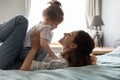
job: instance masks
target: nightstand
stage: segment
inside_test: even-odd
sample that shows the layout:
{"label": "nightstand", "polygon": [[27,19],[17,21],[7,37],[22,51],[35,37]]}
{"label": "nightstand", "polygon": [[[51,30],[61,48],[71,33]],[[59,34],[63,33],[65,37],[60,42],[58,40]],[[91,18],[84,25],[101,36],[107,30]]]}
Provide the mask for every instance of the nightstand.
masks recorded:
{"label": "nightstand", "polygon": [[102,48],[96,47],[94,48],[92,53],[95,55],[101,55],[105,54],[109,52],[111,52],[115,49],[114,48],[104,47]]}

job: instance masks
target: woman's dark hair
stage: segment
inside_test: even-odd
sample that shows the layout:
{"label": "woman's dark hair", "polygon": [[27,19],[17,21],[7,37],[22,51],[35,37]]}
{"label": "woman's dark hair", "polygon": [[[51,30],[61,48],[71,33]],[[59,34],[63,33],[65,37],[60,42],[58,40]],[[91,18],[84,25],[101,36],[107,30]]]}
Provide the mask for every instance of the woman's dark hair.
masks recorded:
{"label": "woman's dark hair", "polygon": [[82,66],[91,65],[92,63],[91,59],[90,54],[95,46],[94,43],[94,41],[87,32],[81,30],[79,31],[78,32],[73,42],[74,43],[78,46],[74,49],[72,50],[71,50],[67,53],[69,53],[68,56],[69,54],[68,59],[69,67],[78,67]]}
{"label": "woman's dark hair", "polygon": [[52,1],[48,3],[50,4],[50,6],[43,10],[43,16],[48,17],[50,20],[55,21],[61,23],[63,20],[64,14],[62,9],[61,8],[61,3],[57,1]]}

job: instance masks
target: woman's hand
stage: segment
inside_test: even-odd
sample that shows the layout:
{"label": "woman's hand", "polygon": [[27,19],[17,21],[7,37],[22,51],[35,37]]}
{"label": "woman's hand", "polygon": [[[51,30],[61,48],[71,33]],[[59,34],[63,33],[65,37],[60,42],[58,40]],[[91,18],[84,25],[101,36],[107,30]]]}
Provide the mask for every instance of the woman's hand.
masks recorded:
{"label": "woman's hand", "polygon": [[30,35],[31,44],[32,48],[34,48],[38,50],[40,47],[40,32],[37,30],[35,28],[33,32],[32,30],[32,33]]}
{"label": "woman's hand", "polygon": [[30,69],[32,62],[33,61],[35,56],[37,52],[40,47],[40,32],[38,30],[34,30],[31,34],[30,36],[31,44],[32,47],[25,59],[20,69],[21,70],[30,70]]}

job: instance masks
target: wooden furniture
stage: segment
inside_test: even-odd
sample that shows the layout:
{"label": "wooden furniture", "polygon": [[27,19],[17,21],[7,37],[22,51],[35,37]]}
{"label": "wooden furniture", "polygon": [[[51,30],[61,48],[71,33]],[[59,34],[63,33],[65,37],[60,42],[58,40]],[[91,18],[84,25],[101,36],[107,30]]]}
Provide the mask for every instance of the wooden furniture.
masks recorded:
{"label": "wooden furniture", "polygon": [[95,55],[101,55],[105,54],[114,50],[114,48],[103,47],[103,48],[96,47],[94,48],[92,53]]}
{"label": "wooden furniture", "polygon": [[[101,48],[103,47],[96,47],[94,48],[92,53],[95,55],[101,55],[105,54],[114,50],[114,48],[105,47]],[[53,44],[49,46],[51,47],[51,49],[56,53],[60,53],[61,49],[62,51],[62,46],[58,44]]]}

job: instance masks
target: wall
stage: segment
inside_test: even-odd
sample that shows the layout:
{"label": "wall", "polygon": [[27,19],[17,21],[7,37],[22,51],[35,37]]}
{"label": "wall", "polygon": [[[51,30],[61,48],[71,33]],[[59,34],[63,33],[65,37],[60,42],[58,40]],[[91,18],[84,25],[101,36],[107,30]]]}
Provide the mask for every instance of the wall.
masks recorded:
{"label": "wall", "polygon": [[25,0],[0,0],[0,23],[16,15],[23,14],[21,15],[25,15]]}
{"label": "wall", "polygon": [[120,0],[102,0],[102,17],[105,25],[103,26],[102,27],[104,34],[104,42],[105,46],[109,47],[113,47],[116,40],[119,39],[120,39],[120,23],[119,25],[120,21],[120,3],[119,5],[120,1]]}

